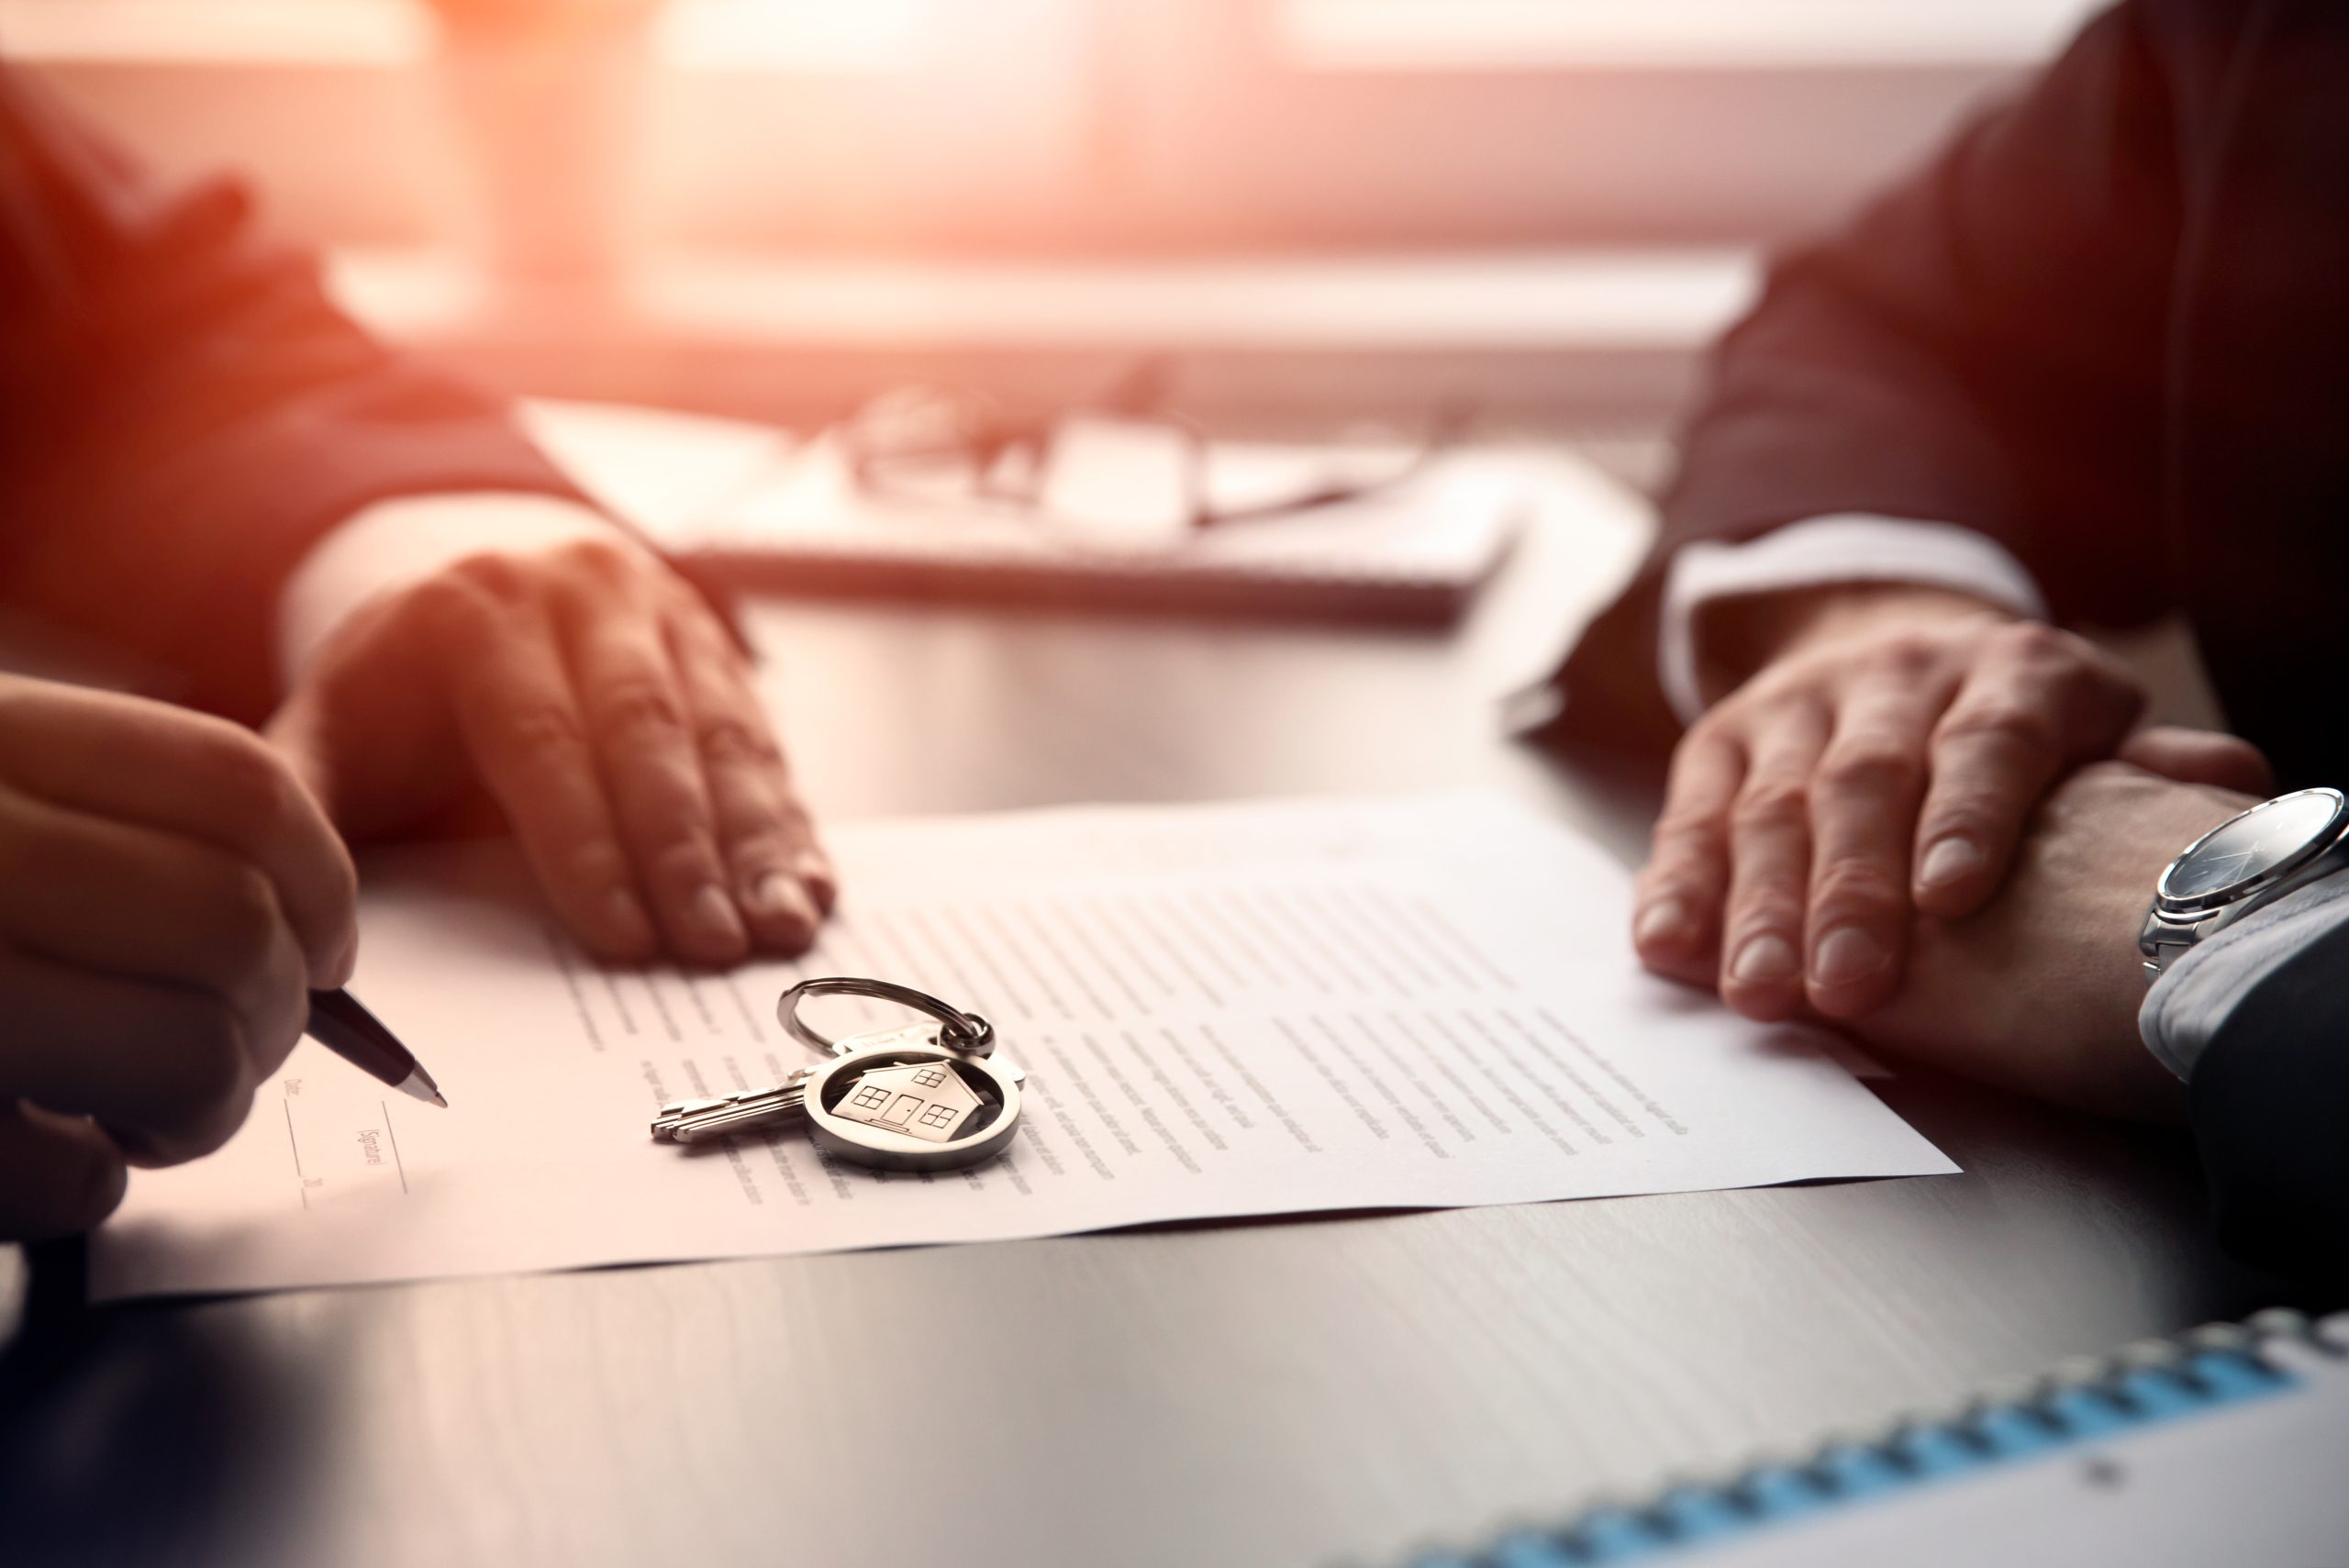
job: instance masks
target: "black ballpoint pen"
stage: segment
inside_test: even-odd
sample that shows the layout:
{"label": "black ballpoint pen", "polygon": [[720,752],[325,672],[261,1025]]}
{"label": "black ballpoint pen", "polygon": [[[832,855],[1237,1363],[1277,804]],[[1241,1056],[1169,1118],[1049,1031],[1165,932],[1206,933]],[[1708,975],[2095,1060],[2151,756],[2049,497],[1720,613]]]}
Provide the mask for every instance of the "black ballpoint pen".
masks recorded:
{"label": "black ballpoint pen", "polygon": [[310,992],[311,1008],[305,1031],[341,1057],[383,1082],[416,1098],[445,1108],[448,1103],[431,1076],[389,1029],[345,990]]}

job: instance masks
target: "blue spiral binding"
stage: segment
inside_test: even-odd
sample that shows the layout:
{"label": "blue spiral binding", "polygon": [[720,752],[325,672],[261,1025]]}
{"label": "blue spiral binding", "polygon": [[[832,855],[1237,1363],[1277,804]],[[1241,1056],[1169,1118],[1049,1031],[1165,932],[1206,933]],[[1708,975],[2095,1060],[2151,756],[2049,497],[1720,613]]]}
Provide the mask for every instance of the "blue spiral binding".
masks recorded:
{"label": "blue spiral binding", "polygon": [[2288,1337],[2337,1356],[2345,1352],[2315,1335],[2307,1318],[2281,1309],[2260,1314],[2243,1325],[2212,1325],[2170,1340],[2151,1341],[2101,1361],[2079,1363],[2037,1382],[2016,1397],[1980,1399],[1954,1414],[1905,1420],[1869,1439],[1828,1442],[1799,1461],[1761,1463],[1731,1477],[1673,1485],[1641,1505],[1598,1505],[1563,1527],[1518,1529],[1473,1551],[1431,1551],[1411,1558],[1408,1568],[1611,1568],[1691,1553],[1759,1529],[1785,1526],[1824,1512],[2036,1460],[2062,1450],[2128,1435],[2152,1425],[2282,1393],[2300,1385],[2300,1378],[2263,1353],[2263,1341]]}

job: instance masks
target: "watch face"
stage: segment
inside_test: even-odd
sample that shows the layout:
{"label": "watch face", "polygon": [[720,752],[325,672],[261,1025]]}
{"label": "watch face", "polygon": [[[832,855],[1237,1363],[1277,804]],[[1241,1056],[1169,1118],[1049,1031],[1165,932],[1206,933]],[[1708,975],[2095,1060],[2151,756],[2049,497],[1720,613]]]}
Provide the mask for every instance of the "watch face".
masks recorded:
{"label": "watch face", "polygon": [[2303,857],[2333,837],[2345,809],[2343,796],[2330,789],[2310,789],[2279,797],[2222,825],[2193,846],[2166,871],[2158,891],[2163,898],[2178,903],[2207,904],[2224,902]]}

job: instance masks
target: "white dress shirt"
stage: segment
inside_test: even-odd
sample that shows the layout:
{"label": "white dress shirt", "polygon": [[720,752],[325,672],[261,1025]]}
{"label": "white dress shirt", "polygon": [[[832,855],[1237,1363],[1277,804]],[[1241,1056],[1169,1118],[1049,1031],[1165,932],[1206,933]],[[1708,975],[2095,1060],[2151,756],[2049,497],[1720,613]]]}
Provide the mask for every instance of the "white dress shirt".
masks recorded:
{"label": "white dress shirt", "polygon": [[1671,559],[1663,588],[1658,669],[1664,692],[1684,726],[1703,712],[1693,629],[1698,611],[1715,601],[1848,583],[1895,583],[1952,589],[2032,618],[2045,618],[2046,604],[2031,573],[2010,552],[1986,536],[1960,526],[1851,514],[1818,517],[1787,525],[1745,543],[1696,542],[1681,548]]}

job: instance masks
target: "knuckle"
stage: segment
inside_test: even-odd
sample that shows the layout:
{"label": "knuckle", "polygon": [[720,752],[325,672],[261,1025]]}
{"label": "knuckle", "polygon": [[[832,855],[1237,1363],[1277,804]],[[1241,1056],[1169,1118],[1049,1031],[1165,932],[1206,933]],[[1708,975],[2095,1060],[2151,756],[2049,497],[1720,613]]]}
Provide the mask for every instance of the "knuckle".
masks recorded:
{"label": "knuckle", "polygon": [[788,867],[796,849],[794,841],[785,833],[772,829],[764,829],[734,837],[728,845],[728,858],[739,867],[756,869],[772,867],[779,869]]}
{"label": "knuckle", "polygon": [[1886,634],[1866,650],[1866,660],[1881,673],[1907,675],[1920,673],[1940,660],[1942,650],[1939,639],[1915,630],[1902,629]]}
{"label": "knuckle", "polygon": [[2051,752],[2061,749],[2058,717],[2049,707],[2008,697],[1970,704],[1954,712],[1943,726],[1943,740],[1991,741],[2032,751]]}
{"label": "knuckle", "polygon": [[627,883],[630,873],[629,857],[619,842],[599,831],[570,848],[561,867],[570,885],[598,894]]}
{"label": "knuckle", "polygon": [[661,888],[696,887],[715,878],[718,865],[714,846],[705,833],[696,825],[687,827],[677,837],[649,851],[641,860],[649,880]]}
{"label": "knuckle", "polygon": [[1766,777],[1749,782],[1740,792],[1732,807],[1731,825],[1737,830],[1779,828],[1807,818],[1810,791],[1807,781],[1787,777]]}
{"label": "knuckle", "polygon": [[2072,659],[2081,644],[2079,639],[2043,622],[2025,620],[2013,622],[2001,628],[1998,639],[2000,650],[2007,656],[2026,663],[2043,664]]}
{"label": "knuckle", "polygon": [[1984,786],[1963,784],[1938,790],[1920,817],[1917,840],[1925,844],[1958,833],[1981,845],[2001,840],[2021,813],[2021,801],[2010,795]]}
{"label": "knuckle", "polygon": [[2126,701],[2133,707],[2144,700],[2146,688],[2133,669],[2118,656],[2103,649],[2091,646],[2087,650],[2089,656],[2084,666],[2087,676],[2099,690]]}
{"label": "knuckle", "polygon": [[1909,748],[1887,739],[1847,743],[1834,748],[1822,762],[1816,783],[1819,792],[1838,796],[1898,797],[1913,794],[1921,785],[1924,775],[1923,760]]}
{"label": "knuckle", "polygon": [[663,566],[658,593],[670,622],[673,636],[696,655],[710,660],[730,673],[745,677],[752,665],[726,622],[699,591]]}
{"label": "knuckle", "polygon": [[780,751],[763,728],[735,717],[703,718],[696,727],[696,747],[706,762],[714,766],[761,768],[781,763]]}
{"label": "knuckle", "polygon": [[[472,590],[444,576],[429,579],[405,591],[388,609],[384,620],[406,643],[421,648],[457,649],[473,639],[483,617],[481,602]],[[363,609],[353,616],[353,624],[366,613]]]}
{"label": "knuckle", "polygon": [[1676,806],[1667,808],[1655,823],[1652,837],[1652,846],[1656,854],[1702,854],[1725,848],[1728,826],[1720,811],[1703,807]]}
{"label": "knuckle", "polygon": [[1749,688],[1742,688],[1715,703],[1696,718],[1684,732],[1679,750],[1682,759],[1724,744],[1735,744],[1742,729],[1742,710],[1754,702]]}
{"label": "knuckle", "polygon": [[430,630],[443,629],[452,625],[460,614],[472,608],[475,602],[474,590],[461,577],[445,572],[418,582],[399,596],[398,606],[404,616]]}
{"label": "knuckle", "polygon": [[783,834],[797,845],[813,846],[816,837],[815,821],[803,803],[794,795],[787,794],[775,811],[775,818]]}
{"label": "knuckle", "polygon": [[1962,837],[1976,846],[2003,844],[2004,826],[1989,812],[1972,805],[1955,804],[1944,809],[1938,809],[1920,820],[1918,837],[1920,844],[1932,845],[1950,837]]}
{"label": "knuckle", "polygon": [[602,595],[625,588],[640,572],[640,551],[618,538],[596,536],[572,540],[557,547],[550,556],[561,576],[585,592]]}
{"label": "knuckle", "polygon": [[503,727],[508,740],[518,752],[529,759],[569,765],[584,745],[578,718],[567,706],[550,702],[541,702],[519,708],[507,717]]}
{"label": "knuckle", "polygon": [[1685,728],[1675,753],[1675,762],[1685,766],[1688,758],[1721,742],[1725,737],[1725,727],[1729,721],[1725,715],[1736,698],[1734,693],[1707,708]]}
{"label": "knuckle", "polygon": [[405,637],[422,659],[461,673],[496,666],[518,633],[543,612],[533,607],[519,568],[501,556],[474,556],[411,590],[400,605],[408,624]]}
{"label": "knuckle", "polygon": [[509,607],[529,597],[532,592],[531,575],[523,563],[507,551],[491,550],[469,554],[453,562],[433,584],[463,595],[476,606],[484,602],[493,606]]}
{"label": "knuckle", "polygon": [[664,683],[649,676],[634,676],[613,681],[600,689],[596,699],[598,728],[609,741],[617,747],[627,748],[662,741],[682,732],[683,723],[676,698]]}
{"label": "knuckle", "polygon": [[2061,693],[2084,695],[2108,686],[2112,671],[2103,663],[2102,651],[2083,640],[2073,639],[2070,645],[2048,649],[2046,652],[2027,662],[2032,676],[2043,684]]}
{"label": "knuckle", "polygon": [[1907,900],[1903,876],[1897,868],[1877,860],[1840,856],[1820,867],[1813,876],[1811,891],[1814,910],[1849,914],[1887,912],[1901,908]]}
{"label": "knuckle", "polygon": [[2065,666],[2052,684],[2061,704],[2082,728],[2105,732],[2132,721],[2143,705],[2144,692],[2132,673],[2100,650],[2087,648],[2087,656]]}
{"label": "knuckle", "polygon": [[1757,935],[1775,934],[1795,940],[1804,928],[1804,909],[1800,887],[1775,882],[1744,885],[1732,897],[1724,928],[1735,934],[1727,946],[1737,948]]}

